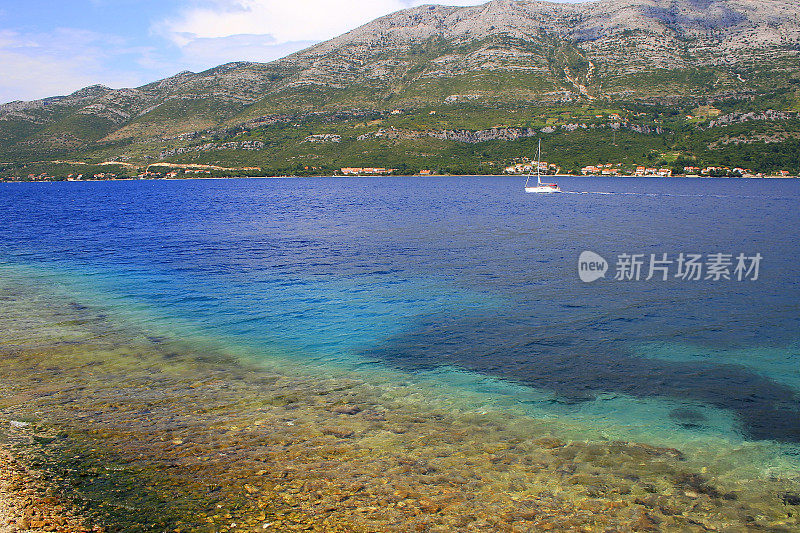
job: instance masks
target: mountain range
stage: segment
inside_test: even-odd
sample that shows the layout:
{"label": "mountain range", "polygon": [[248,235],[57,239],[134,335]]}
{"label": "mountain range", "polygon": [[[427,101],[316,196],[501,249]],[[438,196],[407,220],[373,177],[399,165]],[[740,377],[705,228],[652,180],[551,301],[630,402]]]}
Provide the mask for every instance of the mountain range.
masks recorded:
{"label": "mountain range", "polygon": [[266,172],[329,171],[344,166],[390,166],[410,171],[428,167],[445,172],[494,170],[530,153],[534,137],[544,137],[553,159],[566,168],[597,162],[657,164],[683,163],[743,165],[757,170],[800,169],[800,6],[789,0],[605,0],[576,4],[517,0],[495,0],[476,7],[422,6],[388,15],[331,40],[270,63],[233,62],[199,73],[185,72],[138,88],[112,89],[97,84],[66,96],[0,105],[0,170],[6,175],[54,161],[93,164],[114,161],[129,169],[161,162],[262,169]]}

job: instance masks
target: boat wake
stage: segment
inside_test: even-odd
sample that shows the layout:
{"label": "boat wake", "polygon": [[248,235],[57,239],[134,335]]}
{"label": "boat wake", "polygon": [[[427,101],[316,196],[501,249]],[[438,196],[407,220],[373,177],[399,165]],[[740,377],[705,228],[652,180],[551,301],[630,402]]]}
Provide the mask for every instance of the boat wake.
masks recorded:
{"label": "boat wake", "polygon": [[[696,198],[743,198],[764,199],[763,195],[758,196],[754,195],[732,195],[710,194],[687,194],[665,193],[645,193],[641,192],[615,191],[566,191],[562,190],[562,194],[568,194],[585,195],[589,194],[600,195],[638,196],[643,197],[673,197]],[[791,198],[784,196],[775,196],[770,198],[778,200]]]}

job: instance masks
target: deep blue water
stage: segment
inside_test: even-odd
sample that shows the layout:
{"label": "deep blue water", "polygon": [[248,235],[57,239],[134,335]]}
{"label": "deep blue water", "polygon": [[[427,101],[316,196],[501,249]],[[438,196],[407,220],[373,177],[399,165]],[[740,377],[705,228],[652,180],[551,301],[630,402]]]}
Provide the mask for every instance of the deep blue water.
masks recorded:
{"label": "deep blue water", "polygon": [[[713,425],[709,412],[728,413],[735,422],[730,430],[747,439],[800,443],[800,238],[800,180],[745,180],[562,178],[562,189],[583,194],[526,195],[518,178],[475,177],[471,178],[343,178],[0,184],[0,264],[53,268],[121,305],[144,305],[163,317],[191,324],[207,335],[233,339],[257,352],[278,349],[300,359],[382,365],[415,373],[446,367],[491,376],[549,393],[553,411],[565,416],[610,395],[659,401],[669,406],[666,424],[691,433]],[[614,281],[616,255],[624,254],[724,253],[764,256],[758,281]],[[607,278],[588,285],[578,279],[577,260],[583,250],[594,250],[612,263]]]}

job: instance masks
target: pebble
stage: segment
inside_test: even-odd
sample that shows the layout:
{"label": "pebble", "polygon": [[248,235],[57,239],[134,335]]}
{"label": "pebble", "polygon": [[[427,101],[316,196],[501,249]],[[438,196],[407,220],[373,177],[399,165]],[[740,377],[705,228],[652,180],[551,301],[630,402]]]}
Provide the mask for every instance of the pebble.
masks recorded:
{"label": "pebble", "polygon": [[326,428],[322,430],[322,434],[334,436],[338,438],[343,439],[351,437],[354,435],[354,431],[349,430],[341,428]]}
{"label": "pebble", "polygon": [[[0,444],[0,531],[11,533],[33,529],[69,533],[83,532],[88,530],[83,519],[78,512],[65,502],[60,501],[55,492],[37,472],[26,465],[28,461],[21,455],[14,456]],[[97,532],[103,531],[100,527]]]}
{"label": "pebble", "polygon": [[[124,392],[126,401],[113,403],[85,392],[67,407],[50,405],[45,398],[35,407],[53,418],[68,411],[77,430],[92,430],[87,448],[112,449],[113,455],[98,452],[93,459],[101,463],[81,482],[107,481],[103,460],[112,459],[125,470],[126,460],[151,469],[146,479],[159,496],[189,495],[201,506],[202,514],[175,506],[183,531],[236,528],[240,531],[268,530],[365,531],[607,531],[686,530],[686,524],[702,524],[708,529],[746,530],[746,514],[764,515],[763,524],[787,521],[787,528],[797,525],[785,515],[797,496],[788,485],[778,490],[736,486],[738,501],[732,506],[720,496],[735,488],[720,476],[719,467],[704,468],[699,476],[680,451],[628,442],[583,442],[574,434],[560,438],[549,435],[558,431],[543,423],[517,428],[488,414],[461,415],[429,407],[422,396],[410,406],[398,386],[395,399],[356,381],[342,393],[334,384],[287,376],[265,381],[230,378],[232,364],[209,374],[201,390],[162,375],[155,393],[146,376],[135,373]],[[79,531],[77,516],[54,495],[47,504],[44,493],[31,493],[20,509],[38,509],[29,520],[70,533]],[[192,446],[177,447],[176,414],[191,413],[191,427],[182,429]],[[0,467],[0,490],[26,495],[26,477],[4,485],[5,471]],[[161,502],[146,502],[148,513],[158,512]],[[81,373],[68,377],[77,384],[88,377]],[[143,412],[147,412],[147,425],[136,425]],[[267,395],[279,400],[252,402]],[[7,515],[0,496],[0,518]],[[117,494],[111,491],[104,495],[111,501]],[[67,520],[62,526],[56,519],[59,515]]]}
{"label": "pebble", "polygon": [[350,415],[354,415],[359,413],[363,410],[360,407],[352,405],[338,405],[333,408],[332,412],[339,414]]}

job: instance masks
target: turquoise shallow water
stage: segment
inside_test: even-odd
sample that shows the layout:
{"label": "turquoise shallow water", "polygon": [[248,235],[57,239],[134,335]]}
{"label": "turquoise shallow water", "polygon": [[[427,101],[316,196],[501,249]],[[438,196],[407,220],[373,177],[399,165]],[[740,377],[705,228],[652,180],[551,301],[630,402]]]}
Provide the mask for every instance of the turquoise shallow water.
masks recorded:
{"label": "turquoise shallow water", "polygon": [[[8,184],[0,186],[0,259],[4,275],[38,286],[47,285],[151,331],[224,343],[248,359],[274,365],[286,360],[313,368],[330,368],[382,379],[408,380],[451,397],[454,408],[504,410],[576,424],[591,436],[700,447],[712,443],[759,449],[759,461],[770,455],[770,464],[793,464],[800,435],[800,351],[800,297],[795,265],[800,249],[796,234],[800,184],[793,181],[600,179],[563,179],[563,189],[582,193],[543,198],[522,194],[518,179],[480,178],[403,178]],[[621,253],[760,253],[765,257],[759,281],[601,281],[587,286],[577,278],[577,256],[590,249],[610,259]]]}

